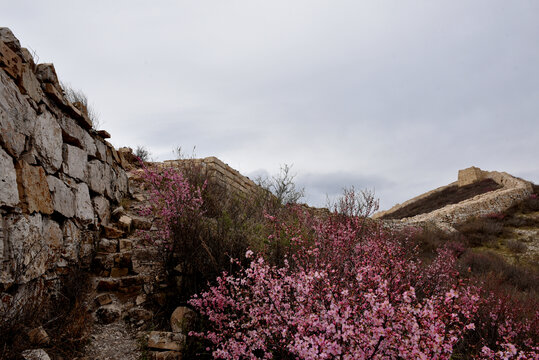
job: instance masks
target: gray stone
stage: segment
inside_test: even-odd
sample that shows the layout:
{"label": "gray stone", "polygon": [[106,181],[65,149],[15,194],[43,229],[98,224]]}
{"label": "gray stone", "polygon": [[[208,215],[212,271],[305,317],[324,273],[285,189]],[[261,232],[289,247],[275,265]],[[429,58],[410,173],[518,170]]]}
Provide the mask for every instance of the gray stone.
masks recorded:
{"label": "gray stone", "polygon": [[45,243],[48,247],[52,256],[53,254],[56,259],[62,248],[63,244],[63,233],[58,223],[52,219],[44,218],[43,221],[43,236]]}
{"label": "gray stone", "polygon": [[119,203],[119,199],[116,199],[115,194],[115,185],[113,179],[116,179],[116,175],[113,169],[109,164],[105,163],[102,165],[104,166],[103,175],[104,187],[105,185],[104,194],[109,198],[115,200]]}
{"label": "gray stone", "polygon": [[71,145],[63,144],[63,171],[68,175],[74,178],[82,181],[86,181],[87,175],[87,155],[86,151]]}
{"label": "gray stone", "polygon": [[83,222],[88,223],[93,222],[94,218],[94,211],[90,197],[89,192],[88,186],[84,183],[80,183],[75,186],[75,216]]}
{"label": "gray stone", "polygon": [[45,172],[42,167],[29,165],[26,161],[21,160],[17,163],[16,168],[19,185],[19,195],[23,202],[22,207],[30,213],[35,212],[40,212],[44,214],[52,214],[54,210],[51,196]]}
{"label": "gray stone", "polygon": [[56,84],[59,84],[58,77],[53,64],[51,63],[43,63],[37,65],[36,74],[36,75],[41,82]]}
{"label": "gray stone", "polygon": [[195,318],[195,312],[189,308],[184,306],[180,306],[175,309],[171,316],[170,320],[171,328],[173,332],[180,332],[187,333]]}
{"label": "gray stone", "polygon": [[97,215],[99,220],[103,225],[107,225],[109,223],[111,214],[110,213],[110,204],[108,200],[104,197],[102,196],[98,196],[93,198],[94,209]]}
{"label": "gray stone", "polygon": [[102,238],[99,242],[99,251],[103,252],[112,253],[116,253],[118,250],[118,240],[116,239],[109,240],[111,239]]}
{"label": "gray stone", "polygon": [[50,257],[48,246],[43,240],[43,224],[41,214],[27,215],[18,215],[14,214],[7,217],[7,232],[8,242],[11,246],[12,254],[15,264],[15,268],[14,280],[18,283],[25,283],[32,279],[44,274],[47,268],[47,263]]}
{"label": "gray stone", "polygon": [[23,66],[22,75],[19,82],[20,86],[24,90],[24,94],[26,94],[32,98],[36,103],[39,103],[43,97],[43,92],[39,83],[33,72],[31,64],[24,64]]}
{"label": "gray stone", "polygon": [[50,338],[48,334],[41,325],[38,327],[30,330],[27,335],[30,341],[33,345],[48,345],[50,342]]}
{"label": "gray stone", "polygon": [[113,304],[109,304],[107,305],[101,306],[96,312],[96,316],[99,322],[103,324],[108,324],[113,322],[119,319],[121,315],[121,310],[117,305]]}
{"label": "gray stone", "polygon": [[96,151],[96,156],[99,160],[106,161],[106,150],[107,148],[104,142],[100,140],[96,139],[95,141]]}
{"label": "gray stone", "polygon": [[63,253],[64,258],[71,261],[77,261],[81,242],[81,232],[75,223],[71,220],[67,220],[64,224],[63,229],[64,240]]}
{"label": "gray stone", "polygon": [[151,331],[148,338],[148,348],[167,350],[179,351],[184,347],[186,336],[180,333],[166,332],[155,331]]}
{"label": "gray stone", "polygon": [[[9,111],[4,110],[0,108],[0,144],[4,147],[7,152],[16,157],[20,156],[20,154],[24,151],[26,139],[26,136],[20,132],[18,130],[15,124],[15,117],[11,115],[17,115],[18,110],[14,108]],[[0,92],[1,90],[3,84],[0,84]],[[0,73],[0,78],[2,75],[0,71]],[[2,100],[0,97],[0,101]]]}
{"label": "gray stone", "polygon": [[18,40],[10,29],[6,27],[0,27],[0,41],[4,42],[11,49],[17,53],[18,53],[21,48],[19,40]]}
{"label": "gray stone", "polygon": [[41,349],[34,349],[30,350],[26,350],[22,352],[22,355],[24,360],[51,360],[48,354],[47,354],[45,350]]}
{"label": "gray stone", "polygon": [[19,203],[19,194],[18,190],[17,181],[16,171],[14,166],[13,159],[0,147],[0,170],[1,168],[0,177],[0,205],[5,205],[13,207]]}
{"label": "gray stone", "polygon": [[91,190],[97,193],[102,195],[105,190],[105,186],[104,165],[101,161],[97,160],[93,160],[88,163],[88,183]]}
{"label": "gray stone", "polygon": [[63,181],[53,176],[47,176],[47,181],[49,185],[49,189],[52,194],[53,206],[54,210],[66,217],[69,218],[73,217],[75,214],[75,197],[73,192],[71,188],[66,185]]}
{"label": "gray stone", "polygon": [[49,173],[53,173],[57,171],[62,164],[63,157],[62,156],[62,134],[61,127],[53,116],[48,113],[46,113],[39,116],[36,121],[34,134],[35,138],[35,146],[45,169]]}
{"label": "gray stone", "polygon": [[94,139],[87,133],[89,132],[84,131],[83,134],[83,139],[82,143],[83,147],[90,156],[95,157],[96,155],[96,151],[97,151]]}

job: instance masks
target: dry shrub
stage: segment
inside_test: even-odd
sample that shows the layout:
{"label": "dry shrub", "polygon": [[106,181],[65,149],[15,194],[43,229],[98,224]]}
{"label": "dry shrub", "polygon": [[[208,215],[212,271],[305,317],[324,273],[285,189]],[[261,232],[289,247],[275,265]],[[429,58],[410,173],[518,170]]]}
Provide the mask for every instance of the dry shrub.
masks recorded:
{"label": "dry shrub", "polygon": [[506,247],[512,252],[515,253],[523,253],[527,251],[527,246],[522,242],[518,240],[510,239],[505,242]]}
{"label": "dry shrub", "polygon": [[502,219],[490,216],[491,217],[474,217],[455,227],[465,238],[469,246],[474,247],[483,246],[487,246],[493,243],[499,236],[503,234],[503,224],[501,223]]}
{"label": "dry shrub", "polygon": [[42,326],[50,337],[50,342],[45,349],[52,357],[61,356],[65,358],[75,358],[86,341],[91,322],[86,308],[81,302],[89,288],[88,275],[81,269],[73,268],[66,274],[55,280],[46,281],[41,278],[19,286],[14,286],[3,293],[0,306],[0,359],[18,359],[23,350],[34,347],[27,335],[29,330]]}
{"label": "dry shrub", "polygon": [[535,270],[507,263],[501,256],[489,251],[480,251],[482,252],[468,250],[460,259],[463,270],[470,269],[473,276],[480,280],[484,280],[485,284],[496,284],[497,286],[504,287],[509,291],[517,291],[534,293],[539,295],[539,272]]}

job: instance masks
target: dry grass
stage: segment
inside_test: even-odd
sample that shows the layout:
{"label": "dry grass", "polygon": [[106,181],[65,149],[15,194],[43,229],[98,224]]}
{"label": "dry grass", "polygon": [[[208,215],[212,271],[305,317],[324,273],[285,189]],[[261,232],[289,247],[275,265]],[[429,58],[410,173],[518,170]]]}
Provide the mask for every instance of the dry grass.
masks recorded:
{"label": "dry grass", "polygon": [[458,203],[465,200],[484,193],[499,189],[501,187],[497,183],[490,179],[486,179],[466,186],[460,187],[456,185],[452,186],[406,206],[391,214],[382,217],[382,219],[401,219],[431,212],[449,205]]}

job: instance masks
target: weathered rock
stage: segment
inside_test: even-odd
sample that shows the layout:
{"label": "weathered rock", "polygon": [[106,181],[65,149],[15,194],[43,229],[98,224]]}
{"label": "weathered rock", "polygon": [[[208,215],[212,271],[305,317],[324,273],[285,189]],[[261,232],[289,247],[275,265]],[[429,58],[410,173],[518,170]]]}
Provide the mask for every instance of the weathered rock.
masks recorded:
{"label": "weathered rock", "polygon": [[113,302],[112,296],[108,293],[104,293],[106,294],[101,294],[96,297],[95,300],[98,305],[99,303],[99,306],[102,306],[110,304]]}
{"label": "weathered rock", "polygon": [[110,133],[109,133],[105,130],[99,130],[98,129],[97,134],[104,139],[107,139],[111,137]]}
{"label": "weathered rock", "polygon": [[[0,145],[2,145],[9,154],[16,157],[20,156],[25,147],[26,137],[23,133],[21,133],[15,123],[16,118],[12,115],[18,115],[18,109],[13,108],[7,111],[0,108]],[[4,84],[0,82],[0,91],[1,93]],[[3,73],[0,72],[0,78],[4,78]],[[0,95],[0,101],[4,100]],[[6,106],[12,106],[9,102]]]}
{"label": "weathered rock", "polygon": [[28,332],[28,337],[30,341],[33,345],[48,345],[50,341],[49,335],[48,334],[41,325],[40,327],[36,328],[33,329]]}
{"label": "weathered rock", "polygon": [[126,215],[124,215],[120,217],[118,221],[118,225],[120,228],[122,230],[127,233],[129,233],[131,230],[132,222],[132,218]]}
{"label": "weathered rock", "polygon": [[24,64],[22,68],[22,74],[19,80],[19,84],[22,90],[23,94],[27,94],[29,96],[37,103],[39,103],[43,97],[43,92],[39,83],[37,79],[34,74],[31,64]]}
{"label": "weathered rock", "polygon": [[112,239],[102,238],[99,242],[99,251],[103,252],[112,253],[116,253],[118,250],[118,240],[114,239]]}
{"label": "weathered rock", "polygon": [[74,102],[73,105],[80,111],[81,115],[79,118],[77,118],[79,124],[84,128],[88,130],[92,129],[92,122],[88,115],[88,111],[85,105],[80,102]]}
{"label": "weathered rock", "polygon": [[43,221],[43,234],[45,242],[49,248],[51,250],[56,253],[60,251],[63,244],[63,233],[61,229],[59,224],[55,221],[51,219],[45,218]]}
{"label": "weathered rock", "polygon": [[2,68],[15,80],[19,78],[22,70],[22,60],[7,44],[0,40],[0,67]]}
{"label": "weathered rock", "polygon": [[56,172],[60,167],[63,161],[62,152],[62,131],[57,121],[50,114],[46,113],[41,115],[37,118],[34,131],[35,147],[46,171],[50,174]]}
{"label": "weathered rock", "polygon": [[21,49],[21,46],[19,40],[18,40],[10,29],[6,27],[0,27],[0,41],[4,42],[12,51],[17,52]]}
{"label": "weathered rock", "polygon": [[109,304],[107,305],[101,306],[96,312],[96,316],[99,322],[103,324],[108,324],[113,322],[119,319],[121,315],[121,310],[117,305],[113,304]]}
{"label": "weathered rock", "polygon": [[52,196],[53,206],[54,210],[66,217],[69,218],[73,217],[75,214],[75,197],[73,192],[71,188],[66,185],[63,181],[51,175],[47,176],[47,180]]}
{"label": "weathered rock", "polygon": [[37,78],[42,82],[46,83],[59,84],[57,73],[56,73],[54,65],[51,63],[43,63],[37,65],[36,74]]}
{"label": "weathered rock", "polygon": [[123,206],[118,206],[120,207],[116,207],[111,213],[112,217],[115,219],[119,219],[125,212],[125,208],[124,210]]}
{"label": "weathered rock", "polygon": [[90,197],[89,192],[88,186],[84,183],[80,183],[75,185],[74,192],[75,190],[75,216],[80,220],[85,223],[91,223],[94,219],[94,211]]}
{"label": "weathered rock", "polygon": [[47,354],[45,350],[41,349],[34,349],[30,350],[26,350],[22,352],[22,355],[24,360],[51,360],[48,354]]}
{"label": "weathered rock", "polygon": [[127,315],[132,322],[146,321],[150,320],[153,316],[153,313],[143,308],[137,307],[135,307],[129,310]]}
{"label": "weathered rock", "polygon": [[16,171],[13,163],[13,159],[2,149],[0,147],[0,169],[2,170],[0,173],[0,205],[15,206],[19,203],[19,194],[18,190],[17,181]]}
{"label": "weathered rock", "polygon": [[179,351],[182,349],[185,343],[185,335],[178,333],[169,332],[151,331],[148,338],[148,348]]}
{"label": "weathered rock", "polygon": [[107,238],[112,239],[116,239],[120,238],[124,236],[124,232],[120,230],[110,226],[103,225],[102,227],[103,235]]}
{"label": "weathered rock", "polygon": [[178,332],[187,333],[194,320],[196,315],[194,311],[189,308],[184,306],[180,306],[175,309],[171,316],[170,321],[171,327],[173,332]]}
{"label": "weathered rock", "polygon": [[63,144],[63,169],[64,173],[74,178],[82,181],[86,181],[87,175],[87,155],[86,151],[74,146]]}
{"label": "weathered rock", "polygon": [[31,215],[9,215],[6,219],[6,225],[8,243],[11,244],[11,255],[15,262],[18,273],[14,274],[16,283],[24,283],[45,273],[47,267],[47,263],[51,256],[47,245],[43,240],[43,226],[42,217],[40,213]]}
{"label": "weathered rock", "polygon": [[106,146],[104,142],[98,139],[95,140],[96,152],[96,156],[99,160],[104,161],[106,161]]}
{"label": "weathered rock", "polygon": [[81,241],[81,231],[75,223],[71,219],[64,222],[63,228],[64,242],[63,252],[63,256],[67,259],[74,262],[78,260],[79,256]]}
{"label": "weathered rock", "polygon": [[148,220],[141,217],[133,217],[132,222],[132,224],[135,229],[146,230],[150,230],[152,225],[152,223]]}
{"label": "weathered rock", "polygon": [[52,214],[54,210],[51,194],[44,169],[39,166],[31,166],[26,161],[22,160],[17,163],[16,167],[19,185],[19,195],[25,210],[30,213],[35,212],[40,212],[44,214]]}
{"label": "weathered rock", "polygon": [[101,224],[106,225],[109,223],[110,219],[110,203],[105,197],[101,196],[96,196],[98,197],[93,198],[94,209],[96,213]]}
{"label": "weathered rock", "polygon": [[127,239],[120,239],[119,242],[119,248],[120,252],[131,251],[133,246],[132,241],[133,240]]}
{"label": "weathered rock", "polygon": [[112,268],[110,271],[110,277],[118,278],[121,277],[127,276],[129,272],[129,269],[127,268]]}
{"label": "weathered rock", "polygon": [[151,352],[151,359],[154,360],[181,360],[182,358],[182,352],[178,351],[155,351]]}
{"label": "weathered rock", "polygon": [[104,165],[101,161],[97,160],[93,160],[88,163],[88,183],[91,190],[99,194],[104,194],[105,188]]}

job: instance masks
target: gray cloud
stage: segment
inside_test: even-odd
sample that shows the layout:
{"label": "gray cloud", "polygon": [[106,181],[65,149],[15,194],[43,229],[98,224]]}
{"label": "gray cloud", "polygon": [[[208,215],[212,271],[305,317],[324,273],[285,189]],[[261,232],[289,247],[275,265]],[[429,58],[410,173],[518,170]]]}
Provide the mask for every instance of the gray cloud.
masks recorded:
{"label": "gray cloud", "polygon": [[333,193],[348,185],[375,187],[384,208],[456,179],[457,169],[475,165],[491,170],[503,170],[539,183],[537,160],[539,137],[539,23],[536,18],[539,3],[527,1],[479,1],[469,2],[308,0],[288,1],[160,1],[158,5],[140,1],[99,1],[80,3],[64,0],[41,2],[23,0],[2,5],[4,25],[11,27],[23,44],[36,50],[42,61],[53,61],[61,78],[84,90],[100,114],[115,146],[144,144],[160,159],[170,158],[176,145],[189,151],[196,144],[198,156],[215,155],[247,175],[261,169],[274,174],[284,162],[293,165],[313,204],[326,192]]}

